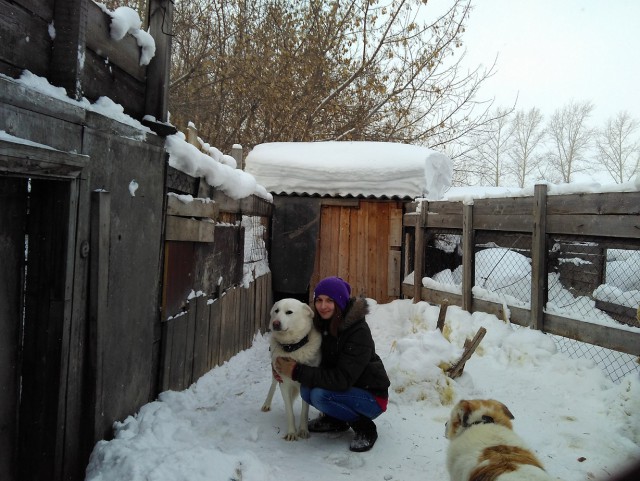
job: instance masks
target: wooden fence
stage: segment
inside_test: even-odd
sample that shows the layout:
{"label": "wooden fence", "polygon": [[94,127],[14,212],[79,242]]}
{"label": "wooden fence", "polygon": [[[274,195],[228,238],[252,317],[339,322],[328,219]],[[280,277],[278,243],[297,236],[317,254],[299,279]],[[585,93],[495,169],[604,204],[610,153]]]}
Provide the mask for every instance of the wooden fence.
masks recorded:
{"label": "wooden fence", "polygon": [[[249,347],[255,334],[259,331],[265,332],[268,325],[268,315],[273,301],[271,272],[261,276],[245,287],[244,279],[246,232],[242,219],[248,215],[264,228],[264,262],[267,256],[266,249],[272,213],[272,204],[255,196],[235,200],[210,187],[202,178],[195,178],[169,167],[167,190],[174,194],[190,194],[196,199],[185,204],[170,194],[167,201],[162,306],[162,336],[159,390],[183,390],[212,368],[223,363],[239,352]],[[207,148],[199,143],[196,127],[189,127],[185,136],[188,142],[201,149]],[[233,152],[241,157],[241,148]]]}
{"label": "wooden fence", "polygon": [[[413,283],[403,282],[403,295],[439,304],[446,300],[449,304],[457,305],[470,312],[481,311],[495,314],[501,318],[505,317],[503,303],[475,298],[472,292],[475,281],[475,249],[480,238],[512,236],[516,233],[530,236],[531,270],[531,296],[529,308],[508,305],[511,322],[580,341],[635,355],[640,355],[640,333],[601,325],[545,312],[551,239],[587,240],[606,248],[640,249],[640,192],[559,195],[547,196],[546,185],[537,185],[533,197],[524,197],[474,200],[473,205],[460,202],[421,202],[414,211],[404,215],[405,241],[404,250],[405,272],[414,272]],[[462,263],[463,269],[461,294],[425,287],[422,281],[429,259],[425,257],[427,245],[435,232],[455,233],[462,236]]]}
{"label": "wooden fence", "polygon": [[217,365],[221,365],[239,352],[250,347],[254,336],[259,331],[265,332],[268,325],[268,314],[272,302],[271,283],[271,274],[266,274],[257,279],[247,288],[234,286],[216,296],[200,296],[192,299],[183,314],[163,321],[162,347],[163,369],[161,376],[160,391],[185,389],[203,375]]}

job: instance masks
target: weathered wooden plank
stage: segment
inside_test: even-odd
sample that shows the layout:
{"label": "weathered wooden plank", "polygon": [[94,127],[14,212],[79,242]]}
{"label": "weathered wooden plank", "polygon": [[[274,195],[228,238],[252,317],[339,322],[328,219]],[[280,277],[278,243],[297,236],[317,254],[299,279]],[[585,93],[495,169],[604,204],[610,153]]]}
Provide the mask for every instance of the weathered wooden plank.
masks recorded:
{"label": "weathered wooden plank", "polygon": [[349,260],[351,256],[350,247],[350,218],[351,208],[347,207],[340,207],[337,213],[339,217],[339,225],[337,255],[338,266],[337,271],[343,278],[347,279],[350,277],[349,264]]}
{"label": "weathered wooden plank", "polygon": [[87,49],[81,74],[81,82],[83,86],[83,95],[93,103],[101,96],[108,96],[113,102],[122,106],[125,113],[136,119],[141,119],[144,115],[144,83],[128,74],[115,64],[106,64],[105,59],[90,49]]}
{"label": "weathered wooden plank", "polygon": [[547,191],[545,185],[536,185],[534,193],[533,226],[532,245],[531,252],[532,256],[531,265],[531,319],[530,326],[535,329],[540,330],[544,328],[543,324],[544,318],[544,308],[546,304],[548,271],[547,273],[547,260],[548,252],[546,242],[547,238],[546,227],[546,209]]}
{"label": "weathered wooden plank", "polygon": [[482,217],[483,216],[498,216],[531,215],[534,208],[534,201],[532,196],[526,197],[513,197],[501,198],[479,199],[474,200],[474,216]]}
{"label": "weathered wooden plank", "polygon": [[[51,97],[10,79],[0,78],[0,102],[4,105],[0,112],[0,117],[3,122],[3,130],[12,135],[21,137],[20,132],[29,132],[29,136],[23,135],[27,139],[52,146],[61,150],[81,151],[81,125],[76,127],[66,123],[81,124],[85,121],[86,110],[75,104]],[[75,128],[77,132],[77,142],[71,143],[71,138],[56,139],[51,129],[57,127],[57,134],[60,138],[60,133]],[[42,122],[42,114],[48,117],[46,122]],[[38,132],[37,127],[43,128],[45,132]],[[25,126],[35,124],[33,128],[29,129]],[[22,119],[26,115],[30,115],[30,119]],[[54,127],[48,124],[55,122]]]}
{"label": "weathered wooden plank", "polygon": [[168,33],[173,31],[173,22],[174,2],[170,0],[149,0],[148,5],[148,30],[155,43],[155,53],[147,67],[146,76],[145,114],[149,115],[162,122],[167,122],[170,78],[171,45],[173,36]]}
{"label": "weathered wooden plank", "polygon": [[619,322],[636,327],[640,327],[640,319],[638,318],[640,310],[640,306],[633,308],[605,301],[595,300],[595,307],[604,311]]}
{"label": "weathered wooden plank", "polygon": [[194,376],[194,356],[197,316],[197,301],[199,298],[189,300],[189,307],[186,314],[182,319],[186,319],[186,326],[185,347],[183,355],[185,360],[184,365],[183,378],[184,380],[183,389],[188,387],[195,381]]}
{"label": "weathered wooden plank", "polygon": [[640,356],[640,333],[590,323],[548,314],[545,314],[544,327],[546,332],[570,338],[578,341],[592,344],[633,355]]}
{"label": "weathered wooden plank", "polygon": [[553,215],[547,214],[547,232],[550,234],[567,234],[589,236],[616,237],[623,238],[640,239],[640,216],[636,215],[603,215],[592,214],[570,215]]}
{"label": "weathered wooden plank", "polygon": [[384,303],[390,300],[388,296],[389,259],[389,235],[390,221],[389,217],[390,205],[389,201],[382,203],[371,203],[369,215],[373,215],[378,221],[378,225],[375,248],[376,258],[375,268],[376,273],[375,280],[375,299],[379,302]]}
{"label": "weathered wooden plank", "polygon": [[480,215],[475,212],[475,204],[474,206],[474,228],[478,230],[499,231],[523,232],[530,233],[533,229],[531,212],[519,215],[518,214],[508,215]]}
{"label": "weathered wooden plank", "polygon": [[172,319],[162,323],[161,329],[162,330],[160,361],[160,372],[159,391],[162,392],[171,389],[171,381],[172,359],[174,332],[174,323]]}
{"label": "weathered wooden plank", "polygon": [[395,203],[397,204],[390,205],[389,220],[390,225],[389,228],[389,247],[402,247],[402,208],[400,203]]}
{"label": "weathered wooden plank", "polygon": [[171,215],[187,217],[208,218],[213,220],[217,219],[219,211],[217,204],[215,202],[204,199],[194,198],[192,202],[184,202],[182,201],[174,195],[167,195],[167,214]]}
{"label": "weathered wooden plank", "polygon": [[44,18],[34,14],[16,5],[12,2],[3,2],[0,12],[0,56],[5,62],[22,70],[28,70],[39,76],[47,77],[49,72],[51,45],[51,39],[48,34],[47,24],[51,22],[51,13],[50,6],[45,6],[42,11]]}
{"label": "weathered wooden plank", "polygon": [[102,427],[105,423],[104,416],[104,410],[105,398],[109,397],[111,393],[103,391],[104,387],[103,376],[104,376],[105,336],[109,326],[108,295],[111,204],[111,196],[109,192],[103,191],[91,192],[90,243],[89,330],[89,354],[91,371],[94,373],[91,399],[94,403],[91,415],[92,427],[92,434],[97,437],[98,433],[102,435]]}
{"label": "weathered wooden plank", "polygon": [[420,207],[418,214],[418,218],[416,219],[414,241],[414,283],[412,296],[415,302],[418,302],[422,300],[422,280],[424,272],[425,263],[424,259],[425,245],[425,225],[427,221],[428,205],[430,204],[426,201],[422,201]]}
{"label": "weathered wooden plank", "polygon": [[0,139],[0,172],[18,173],[26,175],[68,178],[76,177],[88,164],[89,156],[65,152],[39,145],[10,140]]}
{"label": "weathered wooden plank", "polygon": [[210,243],[214,241],[215,223],[176,216],[166,215],[166,232],[165,237],[167,241],[200,242]]}
{"label": "weathered wooden plank", "polygon": [[387,293],[386,293],[389,298],[398,298],[400,295],[401,271],[401,251],[396,248],[390,248],[388,254],[388,268]]}
{"label": "weathered wooden plank", "polygon": [[235,351],[234,336],[235,338],[234,327],[235,323],[234,308],[234,289],[229,289],[222,294],[220,298],[221,306],[221,319],[219,363],[220,365],[229,360],[234,355]]}
{"label": "weathered wooden plank", "polygon": [[209,308],[209,315],[208,319],[209,323],[208,352],[208,363],[209,369],[211,369],[219,364],[221,345],[221,324],[222,304],[218,297],[208,304]]}
{"label": "weathered wooden plank", "polygon": [[186,300],[189,293],[193,287],[193,277],[195,256],[194,243],[169,241],[165,243],[165,250],[163,276],[163,291],[162,310],[164,319],[179,314],[184,309]]}
{"label": "weathered wooden plank", "polygon": [[614,215],[618,214],[623,215],[636,215],[640,214],[640,192],[609,192],[607,193],[592,193],[557,195],[549,195],[547,198],[547,211],[548,215],[594,215],[603,214]]}
{"label": "weathered wooden plank", "polygon": [[461,229],[463,220],[462,215],[452,214],[447,214],[433,213],[429,211],[426,216],[425,225],[429,228],[450,228]]}
{"label": "weathered wooden plank", "polygon": [[137,44],[136,39],[131,35],[127,35],[122,39],[118,41],[112,39],[110,33],[111,17],[107,14],[96,4],[92,2],[88,2],[87,13],[87,30],[86,47],[102,57],[105,70],[110,68],[109,63],[114,64],[131,76],[141,82],[146,81],[146,66],[140,66],[141,49]]}
{"label": "weathered wooden plank", "polygon": [[462,305],[463,309],[470,310],[472,305],[472,289],[475,283],[475,232],[474,225],[475,209],[473,205],[465,205],[463,212],[463,237],[462,241],[463,247],[462,259],[463,265],[463,276],[462,280],[463,292]]}
{"label": "weathered wooden plank", "polygon": [[181,315],[177,316],[170,320],[173,330],[172,342],[170,376],[169,389],[179,391],[188,387],[188,383],[185,377],[185,365],[187,361],[185,354],[187,347],[188,337],[188,313],[186,311]]}
{"label": "weathered wooden plank", "polygon": [[363,292],[367,285],[368,268],[369,267],[365,253],[367,252],[367,238],[366,234],[369,230],[369,220],[368,215],[361,210],[357,212],[357,247],[355,251],[357,260],[356,263],[356,275],[353,287],[355,293]]}

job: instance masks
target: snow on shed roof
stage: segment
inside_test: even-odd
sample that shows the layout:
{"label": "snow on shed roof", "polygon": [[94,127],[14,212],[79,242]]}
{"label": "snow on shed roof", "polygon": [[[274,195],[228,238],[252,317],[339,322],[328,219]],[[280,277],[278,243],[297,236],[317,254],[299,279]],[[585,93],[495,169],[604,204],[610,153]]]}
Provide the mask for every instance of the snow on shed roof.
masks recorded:
{"label": "snow on shed roof", "polygon": [[320,142],[283,142],[259,144],[247,154],[245,170],[270,192],[277,194],[300,194],[328,196],[426,198],[431,200],[440,199],[451,184],[453,170],[451,160],[443,154],[422,146],[385,142],[333,141]]}

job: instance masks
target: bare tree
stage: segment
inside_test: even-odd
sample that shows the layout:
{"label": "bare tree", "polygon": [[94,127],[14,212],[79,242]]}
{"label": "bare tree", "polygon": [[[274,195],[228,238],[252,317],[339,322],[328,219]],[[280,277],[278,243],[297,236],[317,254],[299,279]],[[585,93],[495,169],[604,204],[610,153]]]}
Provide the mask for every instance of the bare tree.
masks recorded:
{"label": "bare tree", "polygon": [[511,120],[512,110],[501,108],[496,108],[490,121],[481,129],[476,130],[474,137],[475,143],[475,148],[467,152],[464,156],[463,166],[458,168],[465,170],[482,185],[493,186],[499,186],[505,182],[504,175],[513,132],[513,128]]}
{"label": "bare tree", "polygon": [[460,138],[489,119],[490,102],[478,101],[477,96],[480,86],[493,69],[469,71],[461,67],[463,57],[462,38],[470,10],[470,0],[453,0],[444,11],[436,12],[422,0],[390,0],[379,2],[367,0],[311,0],[304,2],[285,0],[194,0],[175,3],[170,109],[173,123],[179,126],[193,120],[208,141],[223,149],[239,142],[248,147],[267,141],[302,141],[335,139],[392,141],[441,146]]}
{"label": "bare tree", "polygon": [[545,137],[545,131],[543,123],[543,116],[538,108],[533,108],[528,111],[521,110],[516,113],[513,122],[513,133],[511,137],[511,145],[509,150],[510,156],[508,170],[513,174],[520,188],[524,187],[527,181],[539,167],[542,158],[536,152]]}
{"label": "bare tree", "polygon": [[640,125],[638,120],[632,118],[627,111],[620,112],[613,118],[608,119],[604,128],[598,134],[596,139],[597,159],[609,173],[616,183],[622,183],[631,179],[636,173],[640,172],[640,141],[636,133]]}
{"label": "bare tree", "polygon": [[563,182],[569,183],[574,173],[586,170],[586,155],[591,145],[591,140],[595,131],[586,124],[594,107],[591,102],[571,102],[554,112],[547,127],[548,137],[551,144],[551,149],[547,155],[552,168],[559,173]]}

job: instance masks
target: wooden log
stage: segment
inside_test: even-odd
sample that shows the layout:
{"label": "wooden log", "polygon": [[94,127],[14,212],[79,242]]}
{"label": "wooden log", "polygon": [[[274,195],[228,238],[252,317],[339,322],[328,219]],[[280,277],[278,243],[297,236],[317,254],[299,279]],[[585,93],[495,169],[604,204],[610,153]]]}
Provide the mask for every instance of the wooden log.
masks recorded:
{"label": "wooden log", "polygon": [[449,303],[448,299],[444,299],[441,305],[437,322],[437,329],[441,331],[442,332],[444,327],[447,309],[448,309]]}
{"label": "wooden log", "polygon": [[477,332],[473,339],[469,343],[468,339],[465,343],[465,348],[463,354],[459,360],[450,368],[445,372],[449,377],[453,379],[460,376],[463,372],[465,364],[469,359],[475,351],[486,333],[486,329],[482,326]]}

